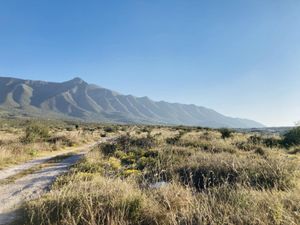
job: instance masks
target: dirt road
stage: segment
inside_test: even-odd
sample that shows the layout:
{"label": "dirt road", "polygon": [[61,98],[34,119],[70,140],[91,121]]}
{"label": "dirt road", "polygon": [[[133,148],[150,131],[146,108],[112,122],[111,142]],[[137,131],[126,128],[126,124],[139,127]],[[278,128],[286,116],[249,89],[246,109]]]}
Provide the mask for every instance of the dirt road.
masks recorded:
{"label": "dirt road", "polygon": [[[103,139],[101,141],[88,146],[83,147],[82,151],[79,152],[65,159],[58,163],[55,163],[47,167],[41,169],[32,173],[33,174],[26,175],[18,179],[11,183],[0,185],[0,224],[7,224],[13,221],[18,218],[17,211],[18,207],[25,201],[37,198],[47,191],[50,185],[55,181],[56,177],[68,171],[69,167],[74,164],[96,144],[107,141],[109,139]],[[41,159],[35,160],[29,162],[12,168],[6,169],[6,172],[1,171],[0,176],[0,180],[7,178],[27,169],[35,166],[47,161],[52,158],[46,157]]]}
{"label": "dirt road", "polygon": [[14,166],[4,169],[0,170],[0,181],[7,178],[15,175],[23,171],[31,168],[35,166],[43,163],[51,159],[51,158],[66,154],[66,153],[71,152],[75,152],[84,149],[88,149],[92,147],[92,146],[96,144],[94,143],[90,144],[86,144],[86,145],[74,148],[70,148],[69,150],[65,151],[55,154],[49,155],[51,156],[46,156],[35,159],[19,165]]}

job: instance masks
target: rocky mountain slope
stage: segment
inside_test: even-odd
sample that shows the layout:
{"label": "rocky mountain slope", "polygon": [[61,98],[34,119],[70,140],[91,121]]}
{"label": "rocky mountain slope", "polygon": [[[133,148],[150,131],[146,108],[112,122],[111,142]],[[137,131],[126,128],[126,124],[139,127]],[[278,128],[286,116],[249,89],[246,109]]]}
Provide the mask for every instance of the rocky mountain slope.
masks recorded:
{"label": "rocky mountain slope", "polygon": [[167,124],[182,125],[188,125],[212,127],[230,127],[241,128],[262,127],[263,125],[257,122],[251,120],[227,117],[213,110],[201,106],[174,103],[170,103],[163,101],[156,102],[146,97],[137,97],[130,95],[123,95],[113,91],[95,85],[89,84],[79,78],[75,78],[69,81],[60,83],[40,81],[25,80],[5,77],[0,77],[0,109],[4,111],[19,114],[48,117],[65,118],[75,118],[83,120],[125,123]]}

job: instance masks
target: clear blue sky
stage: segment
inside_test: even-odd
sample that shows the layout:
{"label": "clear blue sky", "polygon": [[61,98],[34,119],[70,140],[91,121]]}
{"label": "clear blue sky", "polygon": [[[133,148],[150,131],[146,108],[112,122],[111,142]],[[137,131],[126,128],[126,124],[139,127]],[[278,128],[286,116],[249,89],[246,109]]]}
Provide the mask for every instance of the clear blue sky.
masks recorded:
{"label": "clear blue sky", "polygon": [[177,0],[115,0],[109,1],[73,0],[0,0],[0,75],[31,79],[38,79],[52,81],[64,81],[78,76],[89,82],[127,94],[142,96],[146,95],[155,100],[165,100],[173,102],[192,103],[212,108],[227,115],[254,119],[267,125],[291,125],[300,118],[300,0],[294,0]]}

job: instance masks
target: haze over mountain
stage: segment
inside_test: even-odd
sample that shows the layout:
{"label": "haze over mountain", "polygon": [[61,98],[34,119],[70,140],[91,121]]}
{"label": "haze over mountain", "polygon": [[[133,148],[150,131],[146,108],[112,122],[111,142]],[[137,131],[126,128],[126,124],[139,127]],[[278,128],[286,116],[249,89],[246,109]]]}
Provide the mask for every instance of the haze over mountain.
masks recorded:
{"label": "haze over mountain", "polygon": [[0,77],[0,109],[6,112],[36,116],[60,118],[72,118],[90,121],[115,122],[122,123],[168,124],[179,125],[187,125],[213,127],[220,127],[243,128],[264,127],[260,123],[247,119],[233,118],[223,115],[211,109],[199,106],[175,103],[170,103],[163,101],[156,102],[146,97],[137,97],[130,95],[123,95],[105,88],[93,84],[89,84],[79,78],[75,78],[69,81],[60,83],[40,81],[25,80],[21,79],[5,77]]}

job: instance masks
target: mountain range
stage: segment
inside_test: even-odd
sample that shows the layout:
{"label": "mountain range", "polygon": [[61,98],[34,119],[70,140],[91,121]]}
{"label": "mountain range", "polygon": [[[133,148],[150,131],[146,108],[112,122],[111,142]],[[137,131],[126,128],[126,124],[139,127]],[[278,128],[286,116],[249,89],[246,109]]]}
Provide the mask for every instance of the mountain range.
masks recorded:
{"label": "mountain range", "polygon": [[265,126],[252,120],[229,117],[207,108],[190,104],[169,103],[164,101],[154,101],[146,97],[137,97],[130,95],[124,95],[119,93],[93,84],[89,84],[80,78],[76,78],[62,83],[41,81],[26,80],[7,77],[0,77],[0,111],[16,115],[22,115],[53,118],[76,119],[87,121],[125,123],[179,125],[200,126],[218,128],[218,127],[241,128],[257,128]]}

